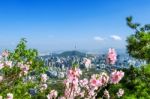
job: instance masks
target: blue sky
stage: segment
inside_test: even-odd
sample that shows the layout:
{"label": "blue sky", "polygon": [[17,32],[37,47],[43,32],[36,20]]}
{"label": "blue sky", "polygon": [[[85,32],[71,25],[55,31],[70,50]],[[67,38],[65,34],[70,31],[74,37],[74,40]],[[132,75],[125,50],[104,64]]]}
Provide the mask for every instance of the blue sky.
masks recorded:
{"label": "blue sky", "polygon": [[27,38],[29,47],[36,48],[41,52],[59,50],[70,50],[74,49],[75,44],[77,45],[77,49],[88,50],[99,49],[111,47],[120,48],[125,48],[126,43],[125,38],[134,32],[130,29],[126,25],[125,17],[132,15],[134,18],[134,20],[143,24],[150,23],[150,0],[0,0],[0,48],[3,49],[5,48],[12,49],[15,47],[20,38],[24,37]]}

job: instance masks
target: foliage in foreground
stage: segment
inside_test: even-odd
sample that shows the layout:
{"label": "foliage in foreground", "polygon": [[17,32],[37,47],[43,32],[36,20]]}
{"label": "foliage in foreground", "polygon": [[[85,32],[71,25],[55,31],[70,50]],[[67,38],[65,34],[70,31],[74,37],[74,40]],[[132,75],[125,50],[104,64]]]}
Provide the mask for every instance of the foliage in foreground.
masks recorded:
{"label": "foliage in foreground", "polygon": [[128,53],[133,57],[138,59],[142,59],[148,61],[146,62],[150,62],[150,54],[149,56],[150,52],[150,24],[146,24],[143,26],[142,26],[138,23],[133,23],[132,18],[133,17],[127,17],[127,24],[131,29],[135,30],[135,33],[131,35],[127,38],[127,45],[128,43],[127,47]]}
{"label": "foliage in foreground", "polygon": [[147,66],[143,66],[140,68],[138,68],[131,66],[130,69],[126,69],[122,70],[125,72],[125,75],[121,82],[116,86],[111,86],[109,87],[109,91],[115,92],[117,91],[116,88],[118,87],[122,87],[125,91],[125,95],[124,93],[123,99],[150,99],[149,93],[150,93],[150,67],[148,64]]}
{"label": "foliage in foreground", "polygon": [[[27,99],[28,99],[32,97],[33,95],[32,89],[37,89],[41,87],[43,85],[39,85],[42,84],[39,79],[40,79],[41,72],[42,73],[44,73],[46,68],[43,66],[43,62],[39,59],[37,58],[38,54],[37,50],[33,49],[28,49],[26,45],[27,41],[25,39],[21,39],[21,40],[14,51],[11,52],[6,50],[2,53],[2,57],[0,60],[0,95],[9,99],[11,99],[12,95],[17,99],[22,99],[20,98]],[[37,90],[37,94],[38,92],[40,90]]]}

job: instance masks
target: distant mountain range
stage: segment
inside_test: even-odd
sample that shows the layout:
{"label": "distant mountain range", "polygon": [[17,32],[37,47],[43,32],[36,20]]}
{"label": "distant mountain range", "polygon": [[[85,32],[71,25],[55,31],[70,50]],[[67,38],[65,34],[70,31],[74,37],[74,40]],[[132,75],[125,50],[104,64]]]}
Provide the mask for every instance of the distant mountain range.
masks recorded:
{"label": "distant mountain range", "polygon": [[[42,56],[46,58],[46,57],[55,56],[61,57],[74,56],[83,57],[87,55],[90,56],[88,55],[99,54],[105,54],[109,51],[107,50],[101,50],[99,51],[97,50],[89,52],[91,51],[83,51],[85,52],[81,51],[73,50],[71,51],[65,51],[57,53],[51,53],[48,55],[40,55]],[[117,54],[126,54],[126,53],[125,49],[116,49]]]}
{"label": "distant mountain range", "polygon": [[58,55],[61,56],[65,57],[70,56],[76,56],[83,57],[87,54],[82,52],[81,52],[73,50],[74,51],[66,51]]}
{"label": "distant mountain range", "polygon": [[86,53],[74,50],[72,51],[65,51],[59,54],[53,53],[52,53],[49,55],[43,55],[44,58],[52,56],[57,56],[61,57],[74,56],[82,57],[86,56]]}

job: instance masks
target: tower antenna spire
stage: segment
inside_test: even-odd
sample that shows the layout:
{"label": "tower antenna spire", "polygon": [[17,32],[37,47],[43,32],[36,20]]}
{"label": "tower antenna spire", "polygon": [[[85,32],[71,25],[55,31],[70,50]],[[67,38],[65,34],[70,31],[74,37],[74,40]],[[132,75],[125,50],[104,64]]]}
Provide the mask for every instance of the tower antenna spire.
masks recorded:
{"label": "tower antenna spire", "polygon": [[77,47],[75,43],[75,51]]}

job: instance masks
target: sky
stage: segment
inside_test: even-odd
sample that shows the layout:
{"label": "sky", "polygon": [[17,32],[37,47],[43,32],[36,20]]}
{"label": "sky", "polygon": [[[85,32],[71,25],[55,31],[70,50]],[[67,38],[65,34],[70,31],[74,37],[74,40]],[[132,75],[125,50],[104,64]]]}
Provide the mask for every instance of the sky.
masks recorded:
{"label": "sky", "polygon": [[133,16],[135,22],[140,22],[138,23],[145,24],[150,23],[150,0],[0,0],[0,50],[7,48],[8,49],[13,49],[17,44],[22,37],[26,38],[28,42],[29,47],[38,49],[41,52],[55,51],[64,50],[71,50],[75,49],[82,50],[91,50],[107,48],[112,47],[117,48],[121,48],[119,49],[125,48],[126,44],[126,37],[135,32],[128,27],[127,27],[125,18],[128,16]]}

